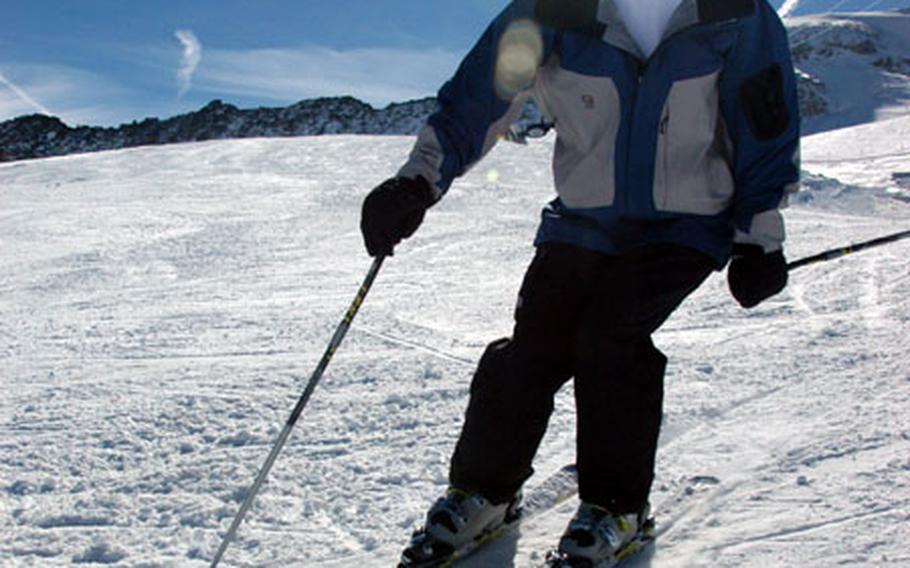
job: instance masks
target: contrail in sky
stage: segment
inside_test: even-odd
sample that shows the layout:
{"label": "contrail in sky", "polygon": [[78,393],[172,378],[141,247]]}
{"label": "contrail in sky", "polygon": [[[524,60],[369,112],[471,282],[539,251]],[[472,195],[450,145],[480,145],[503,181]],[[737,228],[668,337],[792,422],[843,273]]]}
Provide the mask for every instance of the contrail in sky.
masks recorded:
{"label": "contrail in sky", "polygon": [[183,47],[183,51],[180,68],[177,73],[179,96],[183,95],[190,89],[193,75],[202,57],[202,46],[195,34],[189,30],[176,30],[175,35]]}
{"label": "contrail in sky", "polygon": [[53,113],[30,96],[26,92],[10,81],[0,72],[0,84],[2,84],[9,88],[12,92],[22,100],[42,113],[49,116],[53,116]]}

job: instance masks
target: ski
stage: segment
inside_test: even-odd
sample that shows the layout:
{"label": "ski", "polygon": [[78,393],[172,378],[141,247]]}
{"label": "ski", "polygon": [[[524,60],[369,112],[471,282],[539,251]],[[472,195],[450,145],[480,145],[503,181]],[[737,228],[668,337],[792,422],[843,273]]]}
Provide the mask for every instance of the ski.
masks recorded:
{"label": "ski", "polygon": [[709,495],[720,486],[720,480],[713,476],[697,475],[682,479],[678,487],[659,503],[656,508],[664,520],[658,524],[654,515],[650,516],[644,524],[641,531],[615,555],[614,559],[594,564],[590,560],[567,558],[554,549],[548,552],[543,563],[534,564],[535,568],[620,568],[628,561],[632,561],[637,555],[674,526],[692,506],[691,499],[695,497]]}
{"label": "ski", "polygon": [[[481,548],[511,533],[523,521],[529,520],[553,508],[570,499],[577,494],[577,469],[573,463],[559,469],[538,485],[525,497],[517,515],[494,529],[480,535],[476,539],[457,549],[447,549],[425,538],[421,530],[415,533],[410,544],[403,554],[397,568],[446,568],[469,556]],[[409,550],[412,554],[406,555]]]}
{"label": "ski", "polygon": [[653,517],[648,519],[642,527],[641,531],[617,552],[614,558],[595,564],[590,559],[580,558],[572,558],[555,551],[548,552],[544,566],[546,568],[614,568],[619,566],[627,559],[635,555],[655,539],[657,535],[655,522]]}

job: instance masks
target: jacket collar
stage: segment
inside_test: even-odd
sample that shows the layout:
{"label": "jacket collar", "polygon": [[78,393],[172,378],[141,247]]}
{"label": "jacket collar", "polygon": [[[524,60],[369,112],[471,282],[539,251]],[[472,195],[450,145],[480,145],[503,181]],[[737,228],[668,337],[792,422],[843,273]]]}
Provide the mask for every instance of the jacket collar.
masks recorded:
{"label": "jacket collar", "polygon": [[[661,39],[661,43],[679,31],[698,24],[715,23],[740,19],[750,16],[754,13],[756,0],[682,0],[671,17]],[[613,0],[599,0],[597,8],[596,19],[603,27],[602,40],[628,52],[643,60],[644,56],[622,19]]]}
{"label": "jacket collar", "polygon": [[[644,57],[621,18],[613,0],[535,0],[535,17],[540,24],[561,31],[568,31],[600,37],[606,42],[631,53],[640,59]],[[683,0],[672,15],[662,40],[688,27],[703,23],[716,23],[748,17],[754,13],[756,0]]]}

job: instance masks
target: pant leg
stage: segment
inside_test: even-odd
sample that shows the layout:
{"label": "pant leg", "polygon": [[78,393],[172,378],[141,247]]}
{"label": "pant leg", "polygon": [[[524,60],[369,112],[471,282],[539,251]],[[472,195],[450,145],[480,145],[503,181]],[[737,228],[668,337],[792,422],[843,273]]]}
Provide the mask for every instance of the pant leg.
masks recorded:
{"label": "pant leg", "polygon": [[464,425],[451,462],[450,481],[456,487],[481,493],[495,503],[509,500],[533,472],[532,461],[546,429],[553,407],[553,396],[572,375],[573,342],[587,299],[591,274],[600,254],[565,245],[544,245],[539,250],[526,274],[520,291],[513,337],[492,343],[483,355],[471,385],[471,394]]}
{"label": "pant leg", "polygon": [[620,513],[639,511],[647,499],[654,476],[654,465],[662,413],[663,379],[667,359],[651,342],[651,335],[707,277],[713,269],[713,260],[695,251],[674,245],[656,245],[625,256],[607,258],[601,266],[599,291],[580,325],[575,343],[577,366],[575,385],[577,413],[577,453],[581,499]]}

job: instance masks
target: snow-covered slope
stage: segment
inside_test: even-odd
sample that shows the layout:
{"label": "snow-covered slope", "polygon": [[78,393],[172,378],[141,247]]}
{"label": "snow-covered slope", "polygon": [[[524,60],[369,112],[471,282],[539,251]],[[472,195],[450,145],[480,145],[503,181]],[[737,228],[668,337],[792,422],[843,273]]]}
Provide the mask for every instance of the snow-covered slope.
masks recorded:
{"label": "snow-covered slope", "polygon": [[[0,565],[12,567],[90,565],[161,567],[205,566],[368,266],[357,227],[362,194],[396,169],[413,142],[408,137],[333,137],[241,140],[153,147],[0,165],[0,429]],[[722,274],[716,275],[681,308],[655,339],[670,356],[664,435],[653,502],[667,532],[638,566],[910,565],[910,297],[910,243],[902,242],[796,272],[787,291],[753,311],[740,310],[727,295]],[[226,567],[391,566],[411,530],[446,483],[447,460],[463,415],[473,364],[488,341],[508,334],[515,293],[528,260],[540,205],[550,198],[550,138],[525,146],[501,145],[429,213],[424,227],[387,264],[226,558]],[[890,129],[841,135],[869,141],[846,147],[835,132],[806,140],[809,188],[787,213],[792,257],[910,227],[910,207],[882,188],[840,184],[833,176],[862,178],[872,166],[910,172],[907,156],[869,162],[905,142],[905,123]],[[522,566],[556,541],[572,502],[464,566]],[[574,418],[569,388],[563,391],[536,465],[543,476],[572,459]],[[838,160],[836,171],[819,161]]]}
{"label": "snow-covered slope", "polygon": [[800,104],[804,117],[804,132],[812,133],[865,123],[907,114],[910,103],[910,13],[893,12],[887,13],[814,16],[791,18],[786,21],[789,32],[794,61],[800,82]]}
{"label": "snow-covered slope", "polygon": [[779,13],[784,17],[825,14],[833,12],[843,13],[852,12],[865,12],[873,9],[877,11],[893,11],[910,7],[910,1],[906,0],[771,0],[771,4],[777,8]]}
{"label": "snow-covered slope", "polygon": [[[910,203],[910,112],[899,117],[845,129],[836,130],[803,138],[803,160],[805,167],[814,173],[849,184],[844,191],[855,191],[856,187],[872,189]],[[867,203],[866,192],[859,192],[859,198]]]}

